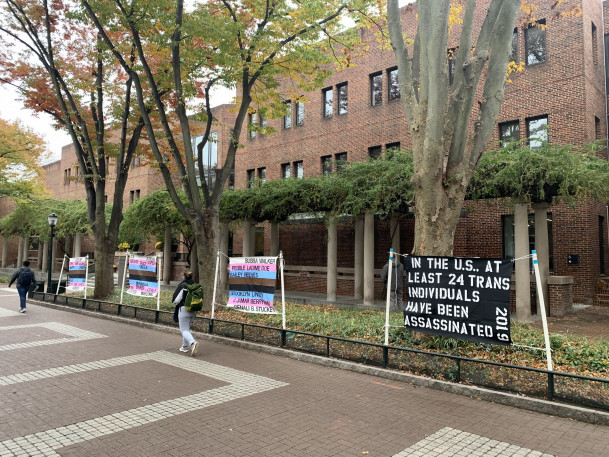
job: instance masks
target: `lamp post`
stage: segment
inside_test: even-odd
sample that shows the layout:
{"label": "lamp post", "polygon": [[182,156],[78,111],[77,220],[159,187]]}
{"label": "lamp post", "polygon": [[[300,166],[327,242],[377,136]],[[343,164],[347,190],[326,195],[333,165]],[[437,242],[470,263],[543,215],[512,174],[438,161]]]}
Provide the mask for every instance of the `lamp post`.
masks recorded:
{"label": "lamp post", "polygon": [[48,217],[48,221],[50,228],[49,254],[48,257],[48,279],[46,292],[51,294],[52,262],[53,248],[54,228],[58,220],[58,216],[54,213],[51,213]]}

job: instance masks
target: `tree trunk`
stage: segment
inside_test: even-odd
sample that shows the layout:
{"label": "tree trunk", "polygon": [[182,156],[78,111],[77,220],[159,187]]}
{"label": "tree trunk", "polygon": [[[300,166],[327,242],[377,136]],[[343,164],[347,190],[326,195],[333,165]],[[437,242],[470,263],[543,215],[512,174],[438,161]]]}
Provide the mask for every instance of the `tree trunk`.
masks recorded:
{"label": "tree trunk", "polygon": [[118,234],[105,235],[104,232],[100,234],[96,233],[94,250],[95,260],[95,284],[93,298],[106,298],[114,291],[114,280],[113,269],[115,249],[118,241]]}
{"label": "tree trunk", "polygon": [[218,211],[218,207],[212,206],[207,209],[204,221],[196,221],[192,224],[196,247],[199,273],[199,282],[203,287],[204,293],[207,298],[212,296],[215,277],[215,266],[220,237],[220,227]]}

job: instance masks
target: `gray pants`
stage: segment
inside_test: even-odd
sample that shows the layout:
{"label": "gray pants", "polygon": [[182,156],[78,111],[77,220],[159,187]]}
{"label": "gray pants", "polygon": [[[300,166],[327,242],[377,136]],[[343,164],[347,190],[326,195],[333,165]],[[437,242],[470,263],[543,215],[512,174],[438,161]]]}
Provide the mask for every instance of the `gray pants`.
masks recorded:
{"label": "gray pants", "polygon": [[403,299],[403,293],[401,288],[396,290],[395,289],[391,291],[390,296],[390,310],[403,312],[404,310]]}
{"label": "gray pants", "polygon": [[190,331],[190,328],[195,318],[195,313],[190,312],[186,310],[184,306],[180,306],[178,315],[179,327],[183,337],[182,347],[188,347],[195,342],[195,340]]}

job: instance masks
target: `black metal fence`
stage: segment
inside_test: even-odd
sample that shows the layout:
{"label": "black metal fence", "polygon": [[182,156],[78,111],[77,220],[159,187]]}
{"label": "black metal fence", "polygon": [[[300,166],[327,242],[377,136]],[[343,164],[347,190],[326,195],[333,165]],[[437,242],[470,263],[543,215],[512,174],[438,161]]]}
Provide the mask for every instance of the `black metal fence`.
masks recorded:
{"label": "black metal fence", "polygon": [[[247,341],[333,358],[390,369],[402,371],[431,378],[481,387],[602,410],[609,411],[609,380],[605,379],[520,366],[380,344],[267,326],[202,317],[196,317],[191,330]],[[173,312],[82,298],[36,292],[31,292],[32,297],[38,300],[101,313],[114,315],[146,322],[172,326],[178,326],[173,321]]]}

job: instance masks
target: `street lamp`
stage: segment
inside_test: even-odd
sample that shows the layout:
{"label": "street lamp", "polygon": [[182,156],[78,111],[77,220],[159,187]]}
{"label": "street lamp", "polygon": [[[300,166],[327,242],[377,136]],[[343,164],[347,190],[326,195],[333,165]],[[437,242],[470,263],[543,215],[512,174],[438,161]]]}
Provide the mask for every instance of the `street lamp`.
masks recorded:
{"label": "street lamp", "polygon": [[48,217],[48,221],[50,228],[49,255],[48,253],[48,277],[47,288],[46,292],[49,293],[51,292],[52,263],[53,248],[54,228],[57,222],[58,217],[55,213],[51,213]]}

